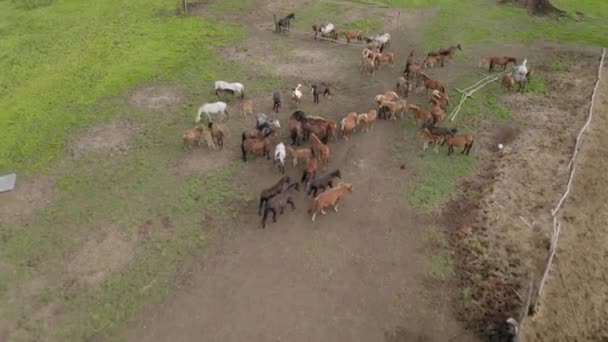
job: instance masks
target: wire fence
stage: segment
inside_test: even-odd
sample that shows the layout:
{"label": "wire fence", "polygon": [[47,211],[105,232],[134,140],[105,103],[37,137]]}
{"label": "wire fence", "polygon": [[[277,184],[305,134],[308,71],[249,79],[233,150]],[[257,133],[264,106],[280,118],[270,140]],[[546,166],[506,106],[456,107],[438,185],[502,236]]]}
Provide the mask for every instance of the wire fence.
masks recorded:
{"label": "wire fence", "polygon": [[[577,136],[573,153],[568,167],[570,171],[565,191],[559,200],[555,208],[551,210],[552,219],[552,235],[550,241],[549,253],[545,267],[535,293],[531,297],[534,299],[529,300],[524,308],[526,314],[530,311],[534,312],[539,302],[554,259],[555,258],[559,239],[561,231],[561,222],[559,217],[565,201],[570,194],[574,177],[576,172],[576,163],[583,135],[587,130],[592,120],[596,94],[602,77],[602,71],[607,50],[603,47],[598,70],[597,79],[591,96],[590,105],[587,119],[585,123],[582,127]],[[518,331],[517,341],[522,341],[523,337],[523,320]],[[576,319],[577,315],[574,311],[573,315]],[[571,303],[571,310],[575,310]]]}

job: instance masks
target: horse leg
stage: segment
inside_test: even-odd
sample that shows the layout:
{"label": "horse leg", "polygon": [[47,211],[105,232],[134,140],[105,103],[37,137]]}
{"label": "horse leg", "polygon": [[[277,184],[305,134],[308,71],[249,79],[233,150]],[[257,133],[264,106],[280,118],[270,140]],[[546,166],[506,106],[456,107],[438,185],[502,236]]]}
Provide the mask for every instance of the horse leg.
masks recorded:
{"label": "horse leg", "polygon": [[317,214],[317,211],[315,211],[312,216],[312,222],[314,222]]}
{"label": "horse leg", "polygon": [[272,210],[273,216],[273,222],[275,223],[277,222],[276,217],[276,209],[274,208],[270,208],[271,212]]}
{"label": "horse leg", "polygon": [[289,203],[291,205],[292,209],[293,210],[297,209],[296,208],[294,203],[291,198],[288,198],[287,203]]}
{"label": "horse leg", "polygon": [[333,208],[335,212],[338,212],[338,208],[339,202],[336,202],[336,203]]}
{"label": "horse leg", "polygon": [[262,214],[262,212],[263,204],[268,200],[261,197],[259,203],[258,217],[259,216],[263,215]]}
{"label": "horse leg", "polygon": [[427,146],[429,142],[427,140],[426,142],[424,142],[423,146],[423,150],[424,152],[427,148]]}
{"label": "horse leg", "polygon": [[267,208],[264,210],[264,214],[262,220],[262,228],[265,228],[267,216],[268,216],[268,212],[272,209],[269,208]]}
{"label": "horse leg", "polygon": [[448,145],[448,156],[450,156],[453,151],[453,145]]}

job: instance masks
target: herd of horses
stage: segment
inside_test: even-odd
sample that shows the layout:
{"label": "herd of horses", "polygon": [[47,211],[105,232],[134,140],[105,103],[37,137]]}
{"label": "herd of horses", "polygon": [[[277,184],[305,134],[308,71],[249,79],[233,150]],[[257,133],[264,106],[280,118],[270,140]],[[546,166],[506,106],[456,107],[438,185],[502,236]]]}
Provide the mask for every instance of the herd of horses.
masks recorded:
{"label": "herd of horses", "polygon": [[[447,155],[451,156],[456,148],[462,148],[461,154],[469,154],[476,138],[470,134],[460,134],[456,128],[441,126],[450,103],[445,85],[427,74],[426,69],[445,66],[462,47],[458,44],[452,46],[428,52],[420,62],[412,49],[407,58],[405,68],[399,76],[395,88],[373,97],[375,105],[364,113],[350,112],[337,121],[321,116],[309,115],[298,109],[304,95],[304,86],[300,83],[291,89],[291,104],[295,110],[287,120],[288,142],[277,142],[281,126],[279,120],[273,119],[264,113],[257,113],[255,126],[242,132],[240,147],[243,162],[247,162],[250,155],[258,155],[273,161],[283,176],[280,180],[260,193],[258,215],[262,217],[260,225],[264,228],[270,213],[274,223],[288,205],[295,211],[294,197],[303,185],[307,196],[312,196],[311,206],[308,211],[313,222],[318,213],[325,214],[329,208],[337,212],[339,204],[346,194],[353,191],[353,183],[343,182],[340,169],[329,169],[331,151],[329,141],[348,140],[349,136],[358,131],[370,133],[378,119],[391,120],[404,119],[405,113],[410,112],[419,130],[419,134],[423,142],[423,151],[432,145],[437,153],[441,146],[447,145]],[[195,118],[195,127],[188,130],[183,134],[183,148],[187,150],[205,140],[210,149],[222,149],[224,133],[219,123],[229,118],[228,105],[222,101],[201,105]],[[386,33],[367,38],[359,30],[337,30],[332,23],[321,25],[313,25],[316,40],[318,34],[335,40],[342,34],[348,42],[353,39],[366,41],[367,45],[362,52],[361,70],[368,70],[372,75],[380,65],[391,64],[395,61],[395,53],[387,51],[390,46],[390,34]],[[220,98],[222,94],[235,95],[241,98],[241,114],[245,117],[254,113],[254,103],[252,99],[245,99],[245,86],[237,82],[216,81],[215,94]],[[516,67],[512,74],[503,76],[502,85],[510,91],[517,81],[522,91],[530,75],[525,62]],[[480,58],[480,66],[487,64],[491,72],[498,65],[505,70],[510,63],[517,64],[515,58],[505,56]],[[310,86],[313,103],[320,104],[320,96],[332,98],[332,91],[328,83],[320,82]],[[291,13],[285,17],[275,21],[275,31],[280,32],[289,32],[291,20],[295,19],[295,14]],[[285,175],[285,162],[290,157],[293,168],[302,165],[302,176],[297,180]],[[427,105],[411,103],[409,99],[412,89],[416,95],[423,90],[428,97]],[[274,113],[278,113],[282,106],[281,92],[275,92],[272,97]],[[337,178],[341,181],[334,185]],[[201,124],[204,118],[207,124]]]}

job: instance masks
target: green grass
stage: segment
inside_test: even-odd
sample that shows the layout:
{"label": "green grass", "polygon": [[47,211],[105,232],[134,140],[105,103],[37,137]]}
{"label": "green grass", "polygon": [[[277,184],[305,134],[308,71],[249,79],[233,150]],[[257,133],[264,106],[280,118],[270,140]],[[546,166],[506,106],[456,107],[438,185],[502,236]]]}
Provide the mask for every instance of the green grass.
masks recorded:
{"label": "green grass", "polygon": [[17,9],[8,1],[0,1],[0,29],[4,37],[0,42],[0,67],[2,74],[0,81],[0,140],[0,171],[28,172],[44,169],[57,161],[66,140],[74,130],[116,115],[111,112],[99,112],[92,106],[102,99],[123,94],[127,89],[147,81],[160,78],[173,80],[177,70],[184,70],[197,63],[198,79],[209,81],[217,76],[218,66],[224,64],[214,53],[214,47],[232,42],[242,34],[237,27],[226,25],[218,25],[210,20],[155,15],[163,11],[174,11],[174,3],[160,0],[126,2],[110,0],[91,4],[80,2],[61,2],[27,11]]}
{"label": "green grass", "polygon": [[374,31],[382,28],[383,24],[382,19],[361,19],[356,21],[348,23],[343,25],[343,28],[348,29],[357,29],[362,30],[364,34],[368,34],[370,31]]}
{"label": "green grass", "polygon": [[[52,278],[62,279],[65,275],[66,256],[74,255],[88,238],[110,226],[115,227],[134,239],[135,261],[126,268],[108,278],[100,287],[56,287],[46,288],[29,300],[38,305],[50,301],[62,304],[64,323],[52,337],[61,340],[88,340],[95,336],[112,336],[116,329],[145,305],[162,299],[175,285],[176,275],[192,266],[206,239],[210,227],[229,218],[222,204],[229,200],[242,199],[246,197],[232,182],[238,163],[202,177],[195,177],[176,182],[165,166],[167,159],[179,149],[179,140],[161,149],[140,141],[140,148],[131,155],[120,158],[98,158],[94,156],[67,166],[59,181],[60,200],[31,219],[26,225],[13,225],[2,228],[2,235],[11,237],[0,242],[0,258],[5,262],[14,265],[17,271],[3,288],[25,282],[40,273]],[[160,217],[170,217],[173,227],[170,232],[152,230],[147,237],[140,236],[139,228],[147,221],[157,222]],[[29,313],[19,299],[4,307],[6,317],[10,321]],[[30,320],[25,327],[28,331],[42,331],[42,321]],[[151,133],[151,140],[159,139],[167,133],[163,130]]]}
{"label": "green grass", "polygon": [[[598,11],[592,11],[600,20],[593,20],[577,21],[571,18],[565,18],[559,21],[549,17],[530,17],[524,9],[516,6],[504,5],[497,6],[494,1],[478,0],[438,0],[440,10],[436,18],[428,27],[424,42],[426,49],[434,49],[440,46],[445,46],[459,42],[466,48],[467,44],[526,42],[541,40],[557,42],[604,46],[608,45],[608,38],[605,34],[608,30],[608,13],[605,3],[599,5],[600,1],[590,0],[571,2],[563,9],[572,10],[578,8],[585,9],[589,14],[594,7],[599,6]],[[563,1],[555,5],[567,3]]]}
{"label": "green grass", "polygon": [[473,154],[467,156],[461,155],[459,149],[451,156],[447,158],[447,150],[444,146],[438,154],[429,149],[425,152],[424,157],[419,157],[415,159],[414,164],[415,171],[417,175],[415,181],[410,183],[406,196],[409,205],[414,208],[424,211],[428,211],[433,209],[444,202],[452,196],[458,193],[457,182],[462,178],[472,175],[476,171],[477,160]]}
{"label": "green grass", "polygon": [[430,256],[427,262],[426,271],[427,269],[427,275],[433,279],[440,281],[445,281],[451,278],[455,274],[455,270],[453,261],[451,257],[445,252],[439,252]]}

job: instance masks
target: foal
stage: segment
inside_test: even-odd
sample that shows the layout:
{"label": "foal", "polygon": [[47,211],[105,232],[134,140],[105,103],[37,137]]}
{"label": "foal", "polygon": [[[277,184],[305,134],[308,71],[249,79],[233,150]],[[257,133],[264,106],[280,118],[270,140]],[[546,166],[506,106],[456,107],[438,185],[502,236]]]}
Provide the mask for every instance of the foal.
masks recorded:
{"label": "foal", "polygon": [[321,84],[314,84],[311,86],[313,97],[314,103],[318,104],[319,102],[319,94],[322,94],[325,99],[326,94],[331,100],[331,92],[327,84],[323,82],[319,83]]}
{"label": "foal", "polygon": [[278,92],[274,92],[273,97],[273,112],[274,110],[277,114],[281,106],[281,94]]}
{"label": "foal", "polygon": [[258,215],[261,216],[262,212],[263,205],[271,198],[277,195],[281,191],[284,184],[290,184],[290,176],[285,176],[276,183],[270,187],[265,189],[260,193],[259,202],[259,206]]}
{"label": "foal", "polygon": [[273,222],[277,222],[276,218],[278,209],[280,215],[282,215],[287,204],[291,204],[292,210],[296,209],[293,199],[294,195],[294,191],[299,191],[299,183],[295,182],[291,184],[287,183],[283,184],[281,192],[267,201],[264,210],[264,214],[262,220],[262,228],[265,228],[267,216],[270,211],[273,215]]}

